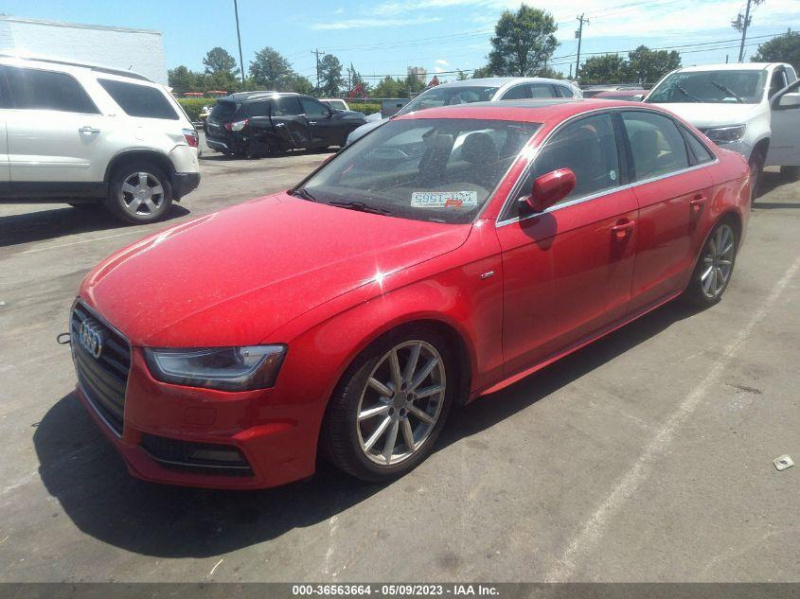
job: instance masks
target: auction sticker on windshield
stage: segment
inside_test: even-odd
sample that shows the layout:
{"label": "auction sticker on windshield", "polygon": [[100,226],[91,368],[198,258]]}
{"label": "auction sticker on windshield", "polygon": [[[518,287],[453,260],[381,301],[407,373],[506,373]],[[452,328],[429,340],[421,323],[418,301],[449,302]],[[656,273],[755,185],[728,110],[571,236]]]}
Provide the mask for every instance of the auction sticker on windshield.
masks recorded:
{"label": "auction sticker on windshield", "polygon": [[443,191],[441,192],[413,192],[411,198],[411,206],[422,208],[452,208],[473,207],[477,206],[477,191]]}

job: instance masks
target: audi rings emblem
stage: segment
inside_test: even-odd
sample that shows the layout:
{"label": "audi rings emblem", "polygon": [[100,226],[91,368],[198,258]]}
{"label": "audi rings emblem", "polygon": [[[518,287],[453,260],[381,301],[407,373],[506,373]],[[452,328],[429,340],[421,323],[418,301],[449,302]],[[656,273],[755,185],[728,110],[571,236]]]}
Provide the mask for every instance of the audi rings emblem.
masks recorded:
{"label": "audi rings emblem", "polygon": [[103,332],[100,324],[88,318],[81,322],[78,333],[78,339],[81,346],[97,360],[101,355],[103,348]]}

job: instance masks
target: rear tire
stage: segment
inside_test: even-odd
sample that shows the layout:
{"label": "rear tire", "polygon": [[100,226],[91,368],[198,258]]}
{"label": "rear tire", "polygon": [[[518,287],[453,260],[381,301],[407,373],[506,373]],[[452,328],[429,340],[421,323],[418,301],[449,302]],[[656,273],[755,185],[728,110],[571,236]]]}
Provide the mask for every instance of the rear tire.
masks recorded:
{"label": "rear tire", "polygon": [[411,325],[392,332],[375,342],[361,353],[346,370],[330,401],[326,414],[321,437],[321,448],[325,456],[339,468],[362,480],[377,482],[392,480],[406,474],[430,455],[436,440],[443,427],[455,397],[458,377],[455,368],[455,357],[445,338],[423,326]]}
{"label": "rear tire", "polygon": [[684,300],[693,305],[702,308],[707,308],[719,302],[729,283],[733,273],[738,247],[738,229],[731,218],[723,218],[713,229],[707,238],[699,257],[690,282],[683,296]]}
{"label": "rear tire", "polygon": [[126,222],[134,224],[144,224],[159,221],[166,215],[173,201],[172,190],[170,182],[163,170],[154,164],[145,162],[132,162],[118,167],[111,178],[110,191],[107,201],[107,207],[114,216]]}

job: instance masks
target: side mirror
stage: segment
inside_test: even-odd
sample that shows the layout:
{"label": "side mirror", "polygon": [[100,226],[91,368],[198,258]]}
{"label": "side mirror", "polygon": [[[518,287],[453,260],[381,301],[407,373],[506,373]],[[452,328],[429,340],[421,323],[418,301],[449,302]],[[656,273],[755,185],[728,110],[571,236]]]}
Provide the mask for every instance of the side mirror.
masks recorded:
{"label": "side mirror", "polygon": [[795,92],[791,93],[786,93],[780,97],[776,107],[783,109],[796,108],[800,108],[800,93]]}
{"label": "side mirror", "polygon": [[524,199],[533,212],[540,213],[544,211],[569,195],[573,190],[578,182],[573,171],[568,168],[561,168],[553,171],[539,177],[534,181],[531,195]]}

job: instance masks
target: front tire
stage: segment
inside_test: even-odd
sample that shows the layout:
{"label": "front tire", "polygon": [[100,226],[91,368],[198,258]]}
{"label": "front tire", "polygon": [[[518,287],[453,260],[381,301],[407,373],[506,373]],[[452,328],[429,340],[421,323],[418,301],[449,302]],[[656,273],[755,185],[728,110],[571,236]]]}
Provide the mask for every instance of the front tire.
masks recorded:
{"label": "front tire", "polygon": [[322,432],[322,449],[331,462],[349,474],[366,481],[388,481],[406,474],[429,456],[449,413],[457,387],[454,356],[445,339],[435,332],[419,326],[411,326],[390,333],[363,351],[345,372],[330,401]]}
{"label": "front tire", "polygon": [[163,218],[168,211],[172,203],[172,189],[169,179],[163,171],[154,164],[146,163],[130,163],[118,168],[112,177],[107,205],[112,214],[123,221],[134,224],[144,224],[158,221]]}
{"label": "front tire", "polygon": [[759,190],[763,176],[763,172],[766,158],[760,149],[757,149],[750,158],[749,163],[751,182],[751,206],[754,204],[759,194]]}
{"label": "front tire", "polygon": [[720,301],[730,281],[734,269],[738,246],[738,238],[737,229],[732,221],[726,218],[716,225],[706,240],[684,297],[690,303],[701,308],[710,307]]}

